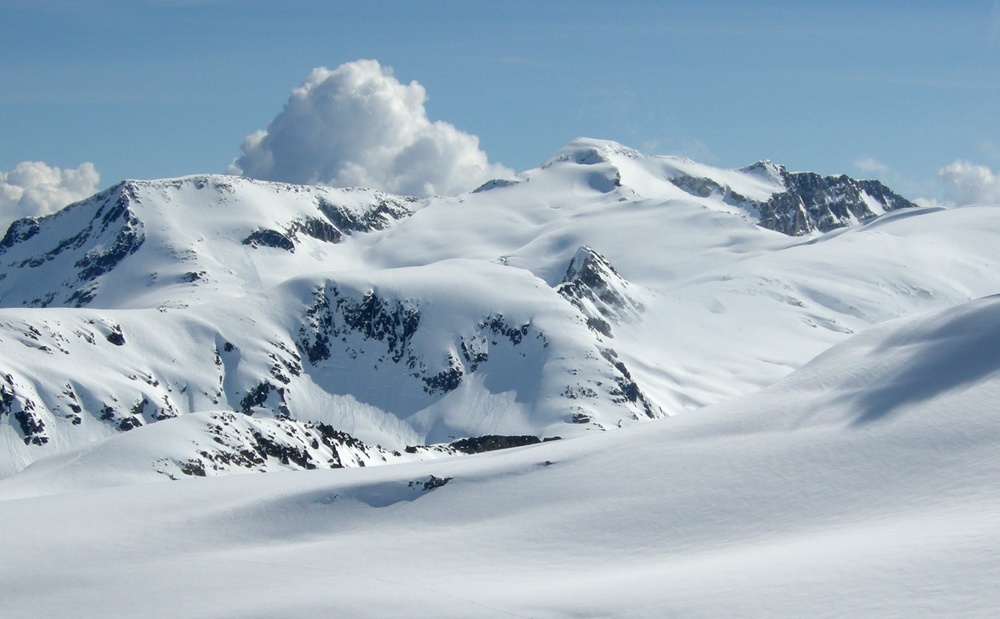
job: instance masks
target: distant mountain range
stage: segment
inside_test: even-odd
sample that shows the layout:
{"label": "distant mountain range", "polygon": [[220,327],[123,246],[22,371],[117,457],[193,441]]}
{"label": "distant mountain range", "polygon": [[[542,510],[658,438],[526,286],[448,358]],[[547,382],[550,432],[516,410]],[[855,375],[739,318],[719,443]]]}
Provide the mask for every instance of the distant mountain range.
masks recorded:
{"label": "distant mountain range", "polygon": [[[48,217],[18,220],[0,242],[0,473],[9,477],[38,459],[67,457],[111,439],[139,454],[133,466],[153,476],[210,475],[236,471],[354,466],[428,458],[610,430],[710,404],[770,384],[858,328],[886,319],[967,299],[1000,287],[1000,276],[967,268],[997,258],[993,244],[963,242],[927,248],[904,232],[939,212],[917,208],[878,182],[791,172],[768,161],[727,171],[680,158],[648,156],[613,142],[583,139],[570,143],[542,166],[455,197],[420,199],[371,190],[297,186],[224,176],[124,182]],[[943,218],[963,230],[960,218]]]}

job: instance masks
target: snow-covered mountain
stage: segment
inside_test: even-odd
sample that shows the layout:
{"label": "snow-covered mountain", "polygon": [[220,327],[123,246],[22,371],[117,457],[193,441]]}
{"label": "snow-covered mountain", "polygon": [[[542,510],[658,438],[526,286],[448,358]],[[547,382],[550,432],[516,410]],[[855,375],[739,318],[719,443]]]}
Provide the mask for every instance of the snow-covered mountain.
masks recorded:
{"label": "snow-covered mountain", "polygon": [[569,144],[540,167],[456,197],[417,200],[369,190],[304,187],[219,175],[156,181],[127,181],[49,217],[16,221],[0,243],[0,474],[11,476],[38,459],[76,457],[109,440],[143,456],[135,465],[153,476],[361,465],[459,454],[450,444],[471,437],[571,438],[701,407],[770,385],[844,337],[887,319],[962,302],[998,290],[996,224],[982,211],[918,209],[876,182],[790,172],[766,161],[738,170],[719,170],[681,158],[648,156],[613,142],[582,139]]}
{"label": "snow-covered mountain", "polygon": [[343,616],[995,616],[1000,610],[996,589],[1000,458],[996,401],[1000,393],[1000,205],[919,209],[877,182],[793,172],[767,161],[728,171],[674,157],[653,157],[612,142],[581,138],[539,166],[460,196],[418,199],[363,189],[304,187],[216,175],[122,183],[49,217],[16,221],[0,242],[0,523],[0,591],[4,617]]}
{"label": "snow-covered mountain", "polygon": [[568,162],[599,167],[586,178],[594,188],[629,187],[650,198],[658,196],[665,199],[676,197],[662,182],[666,180],[692,197],[709,200],[705,203],[715,208],[741,213],[759,225],[790,235],[799,236],[817,231],[826,232],[865,221],[894,210],[916,206],[877,181],[852,179],[845,175],[824,177],[812,172],[790,172],[783,166],[763,160],[738,170],[722,170],[679,157],[649,156],[622,145],[597,140],[581,139],[568,145],[542,167]]}

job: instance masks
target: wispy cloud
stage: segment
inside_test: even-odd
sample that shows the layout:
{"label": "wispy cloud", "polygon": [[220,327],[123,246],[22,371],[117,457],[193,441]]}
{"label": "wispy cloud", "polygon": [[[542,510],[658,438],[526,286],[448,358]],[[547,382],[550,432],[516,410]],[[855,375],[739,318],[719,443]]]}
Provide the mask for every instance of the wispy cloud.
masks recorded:
{"label": "wispy cloud", "polygon": [[489,179],[513,174],[511,170],[489,162],[476,136],[463,132],[446,122],[428,120],[425,108],[426,90],[416,80],[404,85],[396,79],[391,68],[382,66],[375,60],[360,60],[344,64],[332,71],[325,68],[314,69],[302,85],[294,90],[284,108],[265,129],[248,135],[241,147],[243,154],[230,165],[230,172],[267,180],[338,186],[366,186],[409,195],[450,195],[472,189]]}
{"label": "wispy cloud", "polygon": [[877,175],[885,175],[891,173],[891,167],[872,157],[864,157],[864,158],[857,160],[853,163],[855,169],[856,169],[864,174]]}

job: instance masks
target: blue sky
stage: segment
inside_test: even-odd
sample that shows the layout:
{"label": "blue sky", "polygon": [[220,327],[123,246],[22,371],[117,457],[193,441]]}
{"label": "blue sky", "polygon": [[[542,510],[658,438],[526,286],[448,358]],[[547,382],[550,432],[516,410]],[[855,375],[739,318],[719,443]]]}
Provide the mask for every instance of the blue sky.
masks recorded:
{"label": "blue sky", "polygon": [[30,160],[70,169],[92,161],[104,187],[124,178],[156,178],[227,170],[246,135],[268,126],[313,68],[375,58],[404,84],[416,80],[427,90],[426,116],[476,136],[490,161],[519,171],[537,165],[577,136],[613,139],[652,154],[682,154],[713,165],[735,168],[765,157],[797,170],[880,178],[908,197],[943,198],[950,189],[937,172],[958,159],[974,164],[980,175],[1000,168],[1000,1],[821,2],[651,1],[596,2],[340,1],[133,0],[129,1],[0,0],[0,172]]}

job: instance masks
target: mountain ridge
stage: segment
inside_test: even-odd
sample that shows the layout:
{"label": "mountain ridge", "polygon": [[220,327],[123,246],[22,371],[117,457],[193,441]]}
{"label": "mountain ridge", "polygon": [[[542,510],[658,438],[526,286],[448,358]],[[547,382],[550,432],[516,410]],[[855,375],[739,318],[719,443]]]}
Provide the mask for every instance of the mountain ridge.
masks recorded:
{"label": "mountain ridge", "polygon": [[[215,175],[123,182],[49,217],[15,221],[0,243],[0,438],[10,453],[0,470],[12,476],[28,463],[180,416],[236,414],[273,422],[292,440],[322,426],[390,454],[417,446],[420,458],[462,438],[492,435],[571,438],[690,410],[768,385],[845,336],[876,322],[987,292],[997,279],[970,265],[997,258],[985,245],[941,246],[928,253],[913,234],[917,222],[888,217],[884,226],[849,226],[872,218],[853,215],[829,238],[812,229],[810,242],[753,224],[753,208],[726,203],[726,194],[765,204],[793,177],[812,187],[822,176],[794,177],[782,167],[763,162],[738,170],[721,170],[676,157],[652,157],[612,142],[579,139],[537,168],[459,196],[419,199],[370,190],[297,186]],[[883,239],[901,234],[894,256],[927,272],[903,276],[883,260]],[[971,226],[959,213],[925,214],[956,230]],[[708,178],[714,188],[703,197],[678,185]],[[254,450],[246,423],[227,443]],[[728,311],[754,317],[752,331],[725,317]],[[193,449],[175,461],[200,460],[203,471],[213,459]],[[850,245],[863,257],[846,261],[840,248]],[[841,275],[817,285],[815,274],[826,271]],[[260,467],[259,457],[225,469]],[[789,258],[808,266],[798,274],[789,270]]]}

